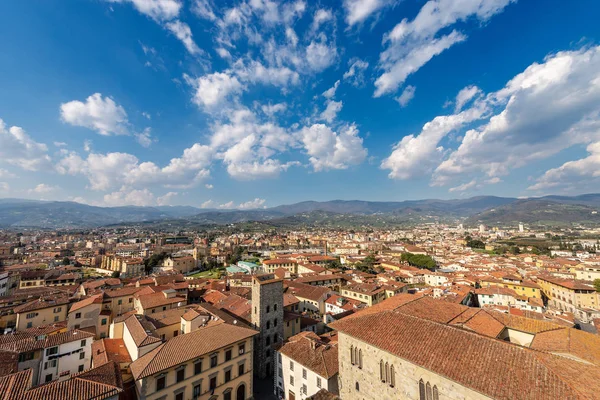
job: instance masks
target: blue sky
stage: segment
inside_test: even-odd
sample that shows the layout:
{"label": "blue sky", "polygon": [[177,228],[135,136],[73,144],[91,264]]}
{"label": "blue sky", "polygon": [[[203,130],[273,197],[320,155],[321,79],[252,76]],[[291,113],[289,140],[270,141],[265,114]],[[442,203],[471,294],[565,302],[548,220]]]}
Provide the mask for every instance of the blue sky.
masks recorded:
{"label": "blue sky", "polygon": [[600,4],[594,1],[526,0],[403,0],[278,1],[272,0],[215,1],[207,0],[32,0],[0,2],[0,197],[77,201],[97,205],[191,205],[208,208],[255,208],[307,200],[357,199],[386,201],[425,198],[454,198],[485,194],[509,196],[534,196],[552,193],[571,194],[599,191],[600,155]]}

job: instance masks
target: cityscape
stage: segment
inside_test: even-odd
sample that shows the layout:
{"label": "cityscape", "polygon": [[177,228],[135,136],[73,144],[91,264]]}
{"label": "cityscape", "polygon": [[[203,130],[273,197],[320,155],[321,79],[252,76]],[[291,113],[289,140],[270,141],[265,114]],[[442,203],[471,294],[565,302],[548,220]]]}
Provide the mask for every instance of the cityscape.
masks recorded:
{"label": "cityscape", "polygon": [[31,0],[0,2],[0,400],[600,400],[600,23],[600,4],[591,0],[320,0]]}

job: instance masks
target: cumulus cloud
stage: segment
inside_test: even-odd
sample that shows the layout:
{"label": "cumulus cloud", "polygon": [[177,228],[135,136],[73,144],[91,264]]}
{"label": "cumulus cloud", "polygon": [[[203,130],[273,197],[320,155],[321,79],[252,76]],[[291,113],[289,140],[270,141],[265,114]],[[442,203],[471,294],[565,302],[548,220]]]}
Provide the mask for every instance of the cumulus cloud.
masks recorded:
{"label": "cumulus cloud", "polygon": [[159,197],[157,197],[156,202],[159,206],[171,205],[172,203],[173,198],[174,198],[179,194],[176,192],[169,192],[164,195]]}
{"label": "cumulus cloud", "polygon": [[333,65],[337,58],[337,47],[322,40],[320,42],[313,41],[306,47],[306,60],[310,68],[315,72],[320,72]]}
{"label": "cumulus cloud", "polygon": [[198,106],[209,108],[217,106],[225,102],[230,96],[241,93],[244,87],[240,82],[237,77],[224,72],[216,72],[195,79],[186,75],[185,78],[188,83],[195,88],[195,92],[193,100]]}
{"label": "cumulus cloud", "polygon": [[145,130],[139,133],[135,133],[134,135],[136,139],[137,142],[142,146],[146,148],[150,147],[155,140],[155,139],[152,138],[151,134],[151,130],[150,128],[146,128]]}
{"label": "cumulus cloud", "polygon": [[128,128],[129,122],[124,108],[116,103],[111,97],[104,97],[99,93],[95,93],[87,98],[84,102],[76,100],[61,104],[61,119],[66,123],[71,125],[83,127],[97,131],[99,134],[107,136],[112,135],[123,135],[128,134]]}
{"label": "cumulus cloud", "polygon": [[[265,199],[257,198],[253,200],[237,204],[233,201],[230,201],[226,203],[221,204],[217,207],[220,209],[236,209],[245,210],[263,208],[266,201]],[[207,208],[214,207],[215,203],[211,200],[203,203],[202,208]],[[203,206],[206,204],[206,207]]]}
{"label": "cumulus cloud", "polygon": [[283,112],[287,109],[287,104],[284,102],[281,103],[271,104],[262,105],[261,108],[264,114],[269,115],[267,116],[272,116],[278,113]]}
{"label": "cumulus cloud", "polygon": [[314,171],[319,171],[333,169],[345,169],[352,165],[356,165],[362,163],[367,155],[367,151],[363,146],[363,140],[358,134],[358,129],[353,125],[347,126],[342,128],[339,133],[334,132],[331,128],[323,124],[315,124],[309,127],[305,127],[299,131],[299,136],[307,153],[310,157],[309,161],[313,167]]}
{"label": "cumulus cloud", "polygon": [[182,6],[182,2],[179,0],[105,0],[112,3],[131,3],[139,12],[148,16],[158,21],[169,20],[177,17]]}
{"label": "cumulus cloud", "polygon": [[477,86],[473,85],[464,88],[457,94],[455,102],[455,114],[461,111],[465,105],[469,103],[473,99],[480,95],[483,92]]}
{"label": "cumulus cloud", "polygon": [[467,39],[466,35],[454,29],[451,33],[436,37],[439,31],[469,18],[474,18],[480,21],[486,21],[494,15],[502,11],[510,3],[515,0],[467,0],[458,2],[454,0],[429,0],[421,9],[416,17],[410,22],[406,17],[384,36],[383,44],[387,47],[380,55],[380,61],[379,65],[384,71],[375,82],[376,89],[374,94],[375,98],[396,91],[409,75],[414,73],[433,58],[454,45]]}
{"label": "cumulus cloud", "polygon": [[400,105],[402,107],[406,107],[410,101],[414,98],[416,89],[414,86],[408,85],[404,90],[400,96],[395,99]]}
{"label": "cumulus cloud", "polygon": [[488,122],[466,132],[460,146],[444,161],[437,167],[434,177],[434,183],[444,184],[455,176],[483,172],[490,178],[505,175],[512,169],[521,167],[535,160],[546,158],[576,144],[589,144],[598,140],[600,129],[600,46],[550,55],[541,63],[535,63],[509,81],[504,88],[486,96],[486,101],[497,110]]}
{"label": "cumulus cloud", "polygon": [[105,195],[103,197],[104,204],[108,206],[150,206],[156,204],[156,200],[154,195],[149,189],[130,189],[123,187],[119,190]]}
{"label": "cumulus cloud", "polygon": [[54,186],[43,183],[40,183],[42,184],[38,184],[35,188],[29,190],[30,193],[45,194],[53,192],[59,189],[57,186]]}
{"label": "cumulus cloud", "polygon": [[338,101],[328,100],[326,104],[326,107],[324,111],[320,114],[320,118],[330,123],[335,119],[337,115],[341,110],[343,105],[342,101]]}
{"label": "cumulus cloud", "polygon": [[366,20],[374,14],[382,10],[382,9],[395,3],[395,0],[344,0],[343,7],[346,14],[346,21],[349,26],[364,22]]}
{"label": "cumulus cloud", "polygon": [[50,163],[50,158],[47,153],[48,149],[47,145],[37,142],[30,137],[22,128],[17,126],[7,127],[4,121],[0,118],[0,163],[5,163],[17,166],[25,170],[34,171],[49,167]]}
{"label": "cumulus cloud", "polygon": [[315,11],[312,24],[311,27],[312,31],[318,31],[319,27],[324,23],[333,19],[333,14],[330,10],[326,9],[319,9]]}

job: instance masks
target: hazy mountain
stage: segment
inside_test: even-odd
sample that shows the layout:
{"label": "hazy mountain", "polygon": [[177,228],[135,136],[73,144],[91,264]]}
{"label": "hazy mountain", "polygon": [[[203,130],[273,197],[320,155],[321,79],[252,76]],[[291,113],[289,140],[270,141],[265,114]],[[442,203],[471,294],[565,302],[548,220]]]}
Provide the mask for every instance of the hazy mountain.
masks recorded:
{"label": "hazy mountain", "polygon": [[595,207],[574,203],[572,198],[564,198],[564,202],[546,200],[551,197],[557,200],[559,196],[549,196],[539,199],[529,199],[519,200],[510,204],[490,209],[472,216],[465,221],[465,224],[470,225],[484,224],[492,226],[505,226],[510,225],[515,226],[521,222],[526,224],[535,225],[562,226],[576,224],[596,224],[600,223],[600,218],[599,207]]}
{"label": "hazy mountain", "polygon": [[85,228],[128,223],[153,222],[164,222],[171,225],[186,223],[197,225],[222,225],[255,221],[265,221],[274,226],[339,226],[360,225],[383,226],[401,225],[435,221],[449,221],[466,218],[466,224],[506,225],[519,223],[562,224],[593,222],[600,219],[594,210],[600,207],[600,194],[588,194],[577,196],[550,196],[522,200],[495,196],[481,196],[464,199],[444,200],[429,199],[394,202],[347,201],[337,200],[323,202],[309,201],[263,209],[251,210],[208,210],[190,206],[126,207],[98,207],[72,202],[40,201],[17,199],[0,199],[0,227],[63,228]]}

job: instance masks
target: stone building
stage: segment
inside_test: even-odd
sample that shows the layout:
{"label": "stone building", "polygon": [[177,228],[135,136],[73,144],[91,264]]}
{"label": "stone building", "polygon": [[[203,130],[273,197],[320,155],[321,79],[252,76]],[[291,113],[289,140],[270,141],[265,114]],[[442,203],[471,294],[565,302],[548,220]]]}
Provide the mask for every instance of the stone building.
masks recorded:
{"label": "stone building", "polygon": [[284,333],[283,285],[283,280],[275,278],[275,274],[254,275],[252,283],[252,302],[251,321],[254,327],[260,331],[259,335],[255,337],[255,373],[261,380],[273,374],[273,367],[274,347],[283,341]]}

